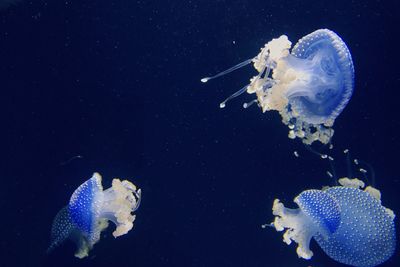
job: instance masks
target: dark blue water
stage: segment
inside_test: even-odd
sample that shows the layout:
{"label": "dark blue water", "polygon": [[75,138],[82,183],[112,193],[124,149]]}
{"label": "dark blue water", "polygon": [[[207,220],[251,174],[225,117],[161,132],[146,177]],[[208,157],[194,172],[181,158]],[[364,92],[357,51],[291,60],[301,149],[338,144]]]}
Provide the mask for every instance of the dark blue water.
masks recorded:
{"label": "dark blue water", "polygon": [[[22,1],[0,11],[1,125],[1,178],[0,201],[1,215],[0,266],[292,266],[342,266],[327,257],[314,242],[311,246],[315,256],[309,261],[298,259],[294,245],[288,246],[282,242],[282,235],[271,229],[262,229],[261,224],[272,221],[271,207],[274,198],[279,198],[286,204],[293,207],[292,199],[303,190],[334,184],[325,172],[330,166],[306,150],[300,141],[287,139],[287,129],[276,112],[263,113],[255,106],[243,111],[241,104],[253,98],[246,96],[231,102],[224,110],[219,109],[220,101],[244,85],[255,72],[250,67],[205,85],[199,79],[256,55],[261,47],[272,38],[285,34],[294,42],[306,34],[320,28],[328,28],[338,33],[351,50],[356,72],[356,85],[352,99],[335,123],[334,149],[335,169],[340,176],[347,175],[346,161],[341,150],[349,148],[353,156],[362,159],[372,165],[376,174],[374,185],[381,190],[383,204],[400,215],[398,153],[400,146],[398,43],[398,4],[393,1],[166,1]],[[74,257],[74,244],[67,243],[49,255],[44,254],[48,246],[52,220],[58,210],[66,204],[75,188],[91,176],[95,170],[103,174],[103,183],[107,188],[114,177],[129,179],[142,188],[143,198],[134,227],[130,233],[115,240],[108,230],[86,259],[80,260]],[[400,258],[397,254],[382,266],[399,266]],[[292,156],[295,149],[301,154],[299,158]]]}

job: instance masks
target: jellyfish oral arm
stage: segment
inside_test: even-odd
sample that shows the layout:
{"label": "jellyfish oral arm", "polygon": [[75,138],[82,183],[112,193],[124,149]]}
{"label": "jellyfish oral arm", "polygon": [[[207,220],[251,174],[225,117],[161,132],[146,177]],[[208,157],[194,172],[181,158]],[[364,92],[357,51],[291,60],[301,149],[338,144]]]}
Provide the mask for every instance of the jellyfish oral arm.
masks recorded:
{"label": "jellyfish oral arm", "polygon": [[123,235],[127,233],[132,229],[134,220],[135,220],[136,216],[131,214],[137,209],[140,202],[141,191],[136,189],[135,185],[126,180],[122,181],[118,179],[113,179],[112,187],[102,192],[101,200],[102,206],[99,214],[99,218],[103,218],[111,221],[117,226],[112,236],[117,237]]}
{"label": "jellyfish oral arm", "polygon": [[254,68],[260,73],[267,66],[272,68],[272,69],[276,67],[276,63],[282,58],[286,57],[290,54],[289,50],[291,47],[291,43],[286,35],[283,35],[278,38],[273,39],[269,42],[262,48],[260,53],[253,60],[254,64]]}
{"label": "jellyfish oral arm", "polygon": [[310,259],[313,255],[313,252],[310,250],[309,245],[312,237],[317,233],[318,229],[306,215],[299,209],[293,209],[285,208],[283,204],[278,200],[280,199],[275,199],[273,205],[273,215],[276,216],[274,221],[271,225],[278,231],[282,231],[287,229],[283,236],[283,240],[286,244],[290,245],[294,240],[298,245],[296,251],[299,257],[306,259]]}

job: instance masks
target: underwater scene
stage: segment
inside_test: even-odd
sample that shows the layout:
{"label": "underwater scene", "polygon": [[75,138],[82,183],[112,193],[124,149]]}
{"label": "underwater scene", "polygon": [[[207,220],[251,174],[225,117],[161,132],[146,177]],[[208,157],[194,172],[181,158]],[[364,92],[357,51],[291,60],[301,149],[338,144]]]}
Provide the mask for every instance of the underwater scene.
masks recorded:
{"label": "underwater scene", "polygon": [[400,18],[398,1],[291,1],[241,0],[89,1],[0,0],[0,40],[2,112],[2,182],[0,197],[2,238],[0,242],[1,267],[57,267],[204,266],[341,267],[400,266],[399,240],[400,188],[399,156],[400,146],[399,92],[400,84],[398,41]]}

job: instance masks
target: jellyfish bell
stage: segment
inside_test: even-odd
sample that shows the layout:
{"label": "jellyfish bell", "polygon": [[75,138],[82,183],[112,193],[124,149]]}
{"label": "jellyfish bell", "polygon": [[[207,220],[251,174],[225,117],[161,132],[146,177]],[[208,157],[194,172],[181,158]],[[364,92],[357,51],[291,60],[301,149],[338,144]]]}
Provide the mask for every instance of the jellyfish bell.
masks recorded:
{"label": "jellyfish bell", "polygon": [[293,139],[298,137],[306,144],[312,144],[315,140],[325,144],[329,142],[334,132],[332,127],[336,118],[342,111],[351,97],[354,86],[354,69],[351,55],[346,45],[336,33],[327,29],[320,29],[309,34],[300,39],[290,52],[291,43],[285,35],[270,41],[263,47],[258,55],[214,76],[201,79],[203,83],[231,72],[248,64],[252,63],[258,74],[250,79],[250,83],[229,97],[220,104],[221,108],[225,107],[227,102],[245,92],[256,95],[256,99],[243,105],[246,109],[253,103],[257,103],[263,112],[274,110],[278,111],[282,118],[282,122],[289,127],[289,138]]}
{"label": "jellyfish bell", "polygon": [[396,243],[396,236],[394,222],[394,212],[381,204],[380,191],[369,186],[363,190],[364,183],[357,179],[342,178],[338,181],[341,186],[325,187],[321,190],[305,190],[293,200],[300,207],[296,209],[286,208],[279,200],[275,198],[272,210],[276,220],[270,225],[278,231],[284,231],[283,240],[289,245],[293,241],[298,244],[296,252],[300,258],[309,259],[314,255],[308,245],[313,238],[327,255],[338,262],[353,266],[375,266],[386,261],[394,254]]}

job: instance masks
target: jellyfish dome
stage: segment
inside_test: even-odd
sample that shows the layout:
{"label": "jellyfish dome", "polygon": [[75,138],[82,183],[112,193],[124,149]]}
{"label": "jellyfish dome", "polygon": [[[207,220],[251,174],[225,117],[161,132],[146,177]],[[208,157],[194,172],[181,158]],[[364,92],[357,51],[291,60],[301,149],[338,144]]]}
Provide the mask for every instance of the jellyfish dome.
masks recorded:
{"label": "jellyfish dome", "polygon": [[108,221],[113,222],[116,226],[113,236],[118,237],[127,233],[132,229],[135,217],[132,213],[139,207],[141,196],[141,190],[136,188],[136,186],[127,180],[113,179],[111,188],[104,190],[102,186],[101,177],[98,173],[94,173],[92,177],[77,188],[72,195],[68,205],[59,211],[54,220],[51,233],[51,244],[48,251],[52,250],[69,238],[77,244],[76,257],[81,258],[88,256],[89,252],[100,239],[100,235],[108,226]]}
{"label": "jellyfish dome", "polygon": [[309,259],[314,255],[308,246],[313,237],[323,251],[331,258],[341,263],[353,266],[375,266],[388,260],[394,254],[396,243],[396,236],[394,222],[395,213],[381,204],[379,190],[369,186],[363,191],[364,183],[357,179],[341,178],[339,182],[341,186],[328,187],[322,190],[305,190],[293,200],[300,207],[296,209],[288,209],[276,198],[273,205],[273,213],[276,217],[272,225],[278,232],[287,229],[283,236],[283,241],[289,245],[293,241],[298,244],[296,252],[300,258]]}
{"label": "jellyfish dome", "polygon": [[263,112],[275,110],[280,113],[283,123],[289,126],[289,138],[300,138],[306,145],[318,140],[322,143],[328,143],[333,135],[332,127],[336,118],[346,106],[352,95],[354,84],[354,69],[351,55],[346,45],[338,35],[329,29],[320,29],[309,34],[300,39],[290,52],[291,44],[287,36],[283,35],[267,43],[256,57],[250,59],[214,76],[203,78],[202,82],[218,77],[251,63],[259,74],[250,79],[250,83],[229,97],[220,104],[221,108],[225,107],[226,102],[246,91],[250,94],[256,94],[257,98],[249,103],[244,104],[245,108],[256,102]]}

